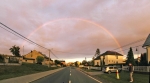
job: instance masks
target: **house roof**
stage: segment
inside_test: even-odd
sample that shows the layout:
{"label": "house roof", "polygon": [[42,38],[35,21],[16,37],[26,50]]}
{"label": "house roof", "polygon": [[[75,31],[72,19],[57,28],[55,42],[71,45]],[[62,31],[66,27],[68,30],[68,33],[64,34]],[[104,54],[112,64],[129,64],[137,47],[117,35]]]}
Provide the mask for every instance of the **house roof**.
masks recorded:
{"label": "house roof", "polygon": [[99,60],[100,59],[100,55],[98,56],[93,60]]}
{"label": "house roof", "polygon": [[[50,58],[46,56],[46,55],[39,51],[34,50],[28,53],[29,54],[34,51],[35,52],[36,52],[42,55],[43,57],[44,55],[44,58],[48,59]],[[23,57],[27,55],[28,54],[24,55],[23,56]],[[50,60],[52,61],[51,57]]]}
{"label": "house roof", "polygon": [[106,52],[96,57],[94,60],[99,60],[100,58],[100,56],[113,55],[123,56],[123,55],[117,52],[113,51],[106,51]]}
{"label": "house roof", "polygon": [[142,47],[150,46],[150,34],[149,34],[145,42]]}
{"label": "house roof", "polygon": [[111,55],[116,55],[123,56],[123,55],[117,52],[113,51],[106,51],[106,52],[100,55],[100,56]]}

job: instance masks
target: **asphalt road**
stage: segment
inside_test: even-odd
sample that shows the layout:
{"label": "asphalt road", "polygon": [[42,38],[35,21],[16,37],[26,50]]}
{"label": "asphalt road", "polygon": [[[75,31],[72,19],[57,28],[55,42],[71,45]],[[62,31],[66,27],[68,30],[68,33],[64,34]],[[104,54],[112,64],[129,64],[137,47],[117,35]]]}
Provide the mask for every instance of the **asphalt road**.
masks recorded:
{"label": "asphalt road", "polygon": [[96,81],[91,78],[80,71],[73,67],[66,67],[66,68],[53,74],[42,78],[31,83],[100,83]]}

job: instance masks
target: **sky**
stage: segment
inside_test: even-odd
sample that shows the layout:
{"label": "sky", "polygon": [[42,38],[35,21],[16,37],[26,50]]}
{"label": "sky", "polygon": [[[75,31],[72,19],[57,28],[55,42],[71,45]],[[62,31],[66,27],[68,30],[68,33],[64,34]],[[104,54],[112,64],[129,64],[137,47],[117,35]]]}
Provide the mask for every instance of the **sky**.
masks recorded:
{"label": "sky", "polygon": [[[133,47],[133,51],[136,56],[135,57],[139,56],[141,52],[142,53],[146,52],[146,50],[142,48],[144,42],[150,32],[150,0],[124,0],[126,1],[118,0],[88,0],[90,1],[84,0],[12,0],[0,0],[0,22],[6,25],[24,36],[37,43],[45,47],[50,49],[58,58],[51,54],[51,59],[59,59],[68,61],[78,61],[76,60],[82,61],[86,57],[89,61],[93,57],[97,48],[99,48],[101,53],[109,50],[110,51],[133,42],[137,41],[142,39],[142,41],[127,46],[120,49],[114,50],[124,55],[128,53],[130,47]],[[36,50],[42,52],[48,56],[48,51],[30,43],[26,42],[22,39],[15,35],[5,30],[3,26],[0,25],[2,28],[0,28],[0,44],[1,42],[0,51],[1,54],[11,54],[9,50],[13,45],[19,46],[21,55],[29,53],[32,50]],[[140,49],[136,52],[136,48]],[[23,50],[23,45],[24,47],[24,53]]]}

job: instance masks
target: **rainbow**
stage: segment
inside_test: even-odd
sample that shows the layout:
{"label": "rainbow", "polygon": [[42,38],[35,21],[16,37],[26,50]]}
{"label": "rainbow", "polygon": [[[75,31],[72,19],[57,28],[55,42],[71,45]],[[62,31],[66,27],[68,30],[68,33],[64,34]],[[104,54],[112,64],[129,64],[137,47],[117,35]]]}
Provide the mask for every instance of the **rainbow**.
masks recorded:
{"label": "rainbow", "polygon": [[[124,53],[121,47],[121,46],[117,40],[111,33],[112,32],[110,32],[105,28],[97,23],[86,19],[76,18],[60,18],[62,19],[58,19],[47,22],[40,26],[30,33],[27,37],[28,38],[33,35],[33,34],[44,26],[48,25],[48,24],[52,23],[63,20],[77,20],[89,23],[94,25],[102,29],[108,34],[111,36],[111,37],[115,42],[120,49],[119,49],[123,55]],[[25,40],[21,46],[22,48],[26,42]]]}

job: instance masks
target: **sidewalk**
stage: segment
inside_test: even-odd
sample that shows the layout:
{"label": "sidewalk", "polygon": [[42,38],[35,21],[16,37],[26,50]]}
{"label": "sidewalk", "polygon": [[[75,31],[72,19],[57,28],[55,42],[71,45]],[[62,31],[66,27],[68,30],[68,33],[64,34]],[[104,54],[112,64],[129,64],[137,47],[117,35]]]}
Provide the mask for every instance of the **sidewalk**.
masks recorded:
{"label": "sidewalk", "polygon": [[39,73],[32,74],[18,77],[8,79],[0,80],[0,83],[28,83],[41,78],[54,73],[63,69],[65,68],[60,68],[58,69],[52,70]]}

